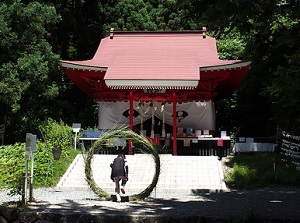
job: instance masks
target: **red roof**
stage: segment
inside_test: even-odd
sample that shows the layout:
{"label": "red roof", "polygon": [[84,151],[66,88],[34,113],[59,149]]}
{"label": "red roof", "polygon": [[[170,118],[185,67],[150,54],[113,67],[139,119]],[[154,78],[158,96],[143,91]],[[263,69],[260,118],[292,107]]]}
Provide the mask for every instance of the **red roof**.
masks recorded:
{"label": "red roof", "polygon": [[[218,56],[215,39],[206,35],[205,31],[154,32],[112,32],[110,36],[102,39],[97,51],[91,60],[79,61],[71,61],[61,60],[61,68],[68,69],[67,74],[80,88],[86,88],[85,84],[79,82],[95,79],[99,82],[104,80],[106,87],[113,89],[185,89],[189,90],[198,88],[200,83],[210,81],[218,82],[227,79],[235,79],[238,83],[244,75],[245,71],[249,69],[250,62],[246,62],[238,60],[220,60]],[[237,69],[242,71],[234,78],[231,77],[231,72]],[[80,71],[76,75],[74,75],[74,70]],[[82,90],[89,91],[87,88]]]}

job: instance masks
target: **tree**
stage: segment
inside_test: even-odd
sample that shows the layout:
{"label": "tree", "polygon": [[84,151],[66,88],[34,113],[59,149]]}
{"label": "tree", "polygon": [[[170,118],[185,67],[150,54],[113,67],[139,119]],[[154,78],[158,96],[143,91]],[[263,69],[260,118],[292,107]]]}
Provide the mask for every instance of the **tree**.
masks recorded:
{"label": "tree", "polygon": [[105,1],[91,0],[63,0],[65,1],[57,0],[55,1],[51,0],[47,0],[47,2],[52,4],[56,8],[57,12],[62,18],[60,22],[58,23],[51,39],[51,43],[54,48],[54,51],[58,53],[63,59],[78,60],[83,60],[90,59],[94,54],[103,35],[103,28],[104,22],[103,13],[103,7],[102,5]]}
{"label": "tree", "polygon": [[143,31],[156,30],[157,26],[152,19],[150,15],[150,11],[152,10],[152,6],[149,2],[141,0],[130,0],[122,1],[124,0],[114,1],[110,2],[104,6],[105,8],[105,12],[106,16],[104,28],[106,35],[108,35],[110,28],[114,28],[115,30],[128,31]]}
{"label": "tree", "polygon": [[[103,4],[107,4],[107,1],[89,0],[55,0],[57,1],[49,0],[46,1],[55,6],[57,13],[61,15],[61,22],[57,23],[50,42],[53,47],[53,51],[60,55],[61,59],[68,60],[87,60],[93,57],[103,36],[104,14]],[[55,107],[50,117],[56,120],[63,119],[67,124],[71,124],[74,122],[81,122],[83,127],[95,127],[97,122],[98,114],[98,101],[82,92],[63,72],[59,72],[56,76],[61,86],[59,96],[56,100]]]}
{"label": "tree", "polygon": [[[298,1],[275,1],[269,0],[265,1],[237,0],[222,0],[212,1],[201,0],[203,6],[206,2],[207,7],[199,20],[200,23],[212,30],[217,31],[219,35],[230,33],[233,29],[237,29],[246,40],[246,50],[248,57],[252,62],[252,68],[246,75],[240,87],[237,92],[237,104],[235,112],[240,118],[236,124],[244,127],[245,133],[254,135],[261,134],[275,134],[276,128],[278,124],[287,131],[300,133],[299,120],[293,111],[299,111],[299,92],[295,84],[289,82],[294,79],[294,83],[298,82],[299,65],[294,58],[299,58],[300,35],[299,18],[300,9]],[[199,1],[182,1],[193,4]],[[288,110],[290,115],[286,115]]]}
{"label": "tree", "polygon": [[177,5],[177,1],[173,0],[159,0],[154,2],[156,2],[157,3],[152,5],[152,9],[150,13],[152,19],[156,24],[157,26],[157,30],[173,31],[182,30],[191,30],[202,29],[199,24],[195,22],[193,15],[193,7],[191,4],[187,4],[182,7],[178,8]]}
{"label": "tree", "polygon": [[54,7],[49,6],[36,2],[29,3],[26,5],[19,0],[7,3],[3,2],[0,4],[0,87],[1,123],[6,122],[6,126],[12,137],[17,129],[12,127],[17,127],[19,132],[26,131],[24,128],[28,127],[28,123],[33,123],[46,116],[49,111],[49,104],[59,94],[59,87],[53,78],[57,72],[57,68],[59,56],[52,52],[52,48],[48,41],[49,36],[51,36],[50,30],[52,26],[60,20]]}
{"label": "tree", "polygon": [[175,0],[169,0],[165,1],[159,0],[156,1],[130,0],[123,1],[123,0],[109,2],[108,4],[104,4],[104,7],[106,16],[105,25],[105,31],[107,36],[110,28],[115,28],[115,30],[128,31],[152,31],[159,30],[163,31],[178,30],[190,30],[199,29],[199,25],[194,22],[193,18],[190,13],[192,9],[192,5],[186,5],[181,8],[177,8],[177,4]]}

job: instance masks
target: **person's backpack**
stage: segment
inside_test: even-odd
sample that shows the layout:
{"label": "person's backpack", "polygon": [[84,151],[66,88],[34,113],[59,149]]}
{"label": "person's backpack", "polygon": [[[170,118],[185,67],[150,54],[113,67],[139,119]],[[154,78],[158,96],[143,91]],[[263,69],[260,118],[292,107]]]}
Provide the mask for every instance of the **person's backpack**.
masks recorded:
{"label": "person's backpack", "polygon": [[126,175],[125,174],[124,166],[125,164],[124,158],[120,157],[116,157],[113,162],[112,167],[112,173],[113,177],[122,176]]}

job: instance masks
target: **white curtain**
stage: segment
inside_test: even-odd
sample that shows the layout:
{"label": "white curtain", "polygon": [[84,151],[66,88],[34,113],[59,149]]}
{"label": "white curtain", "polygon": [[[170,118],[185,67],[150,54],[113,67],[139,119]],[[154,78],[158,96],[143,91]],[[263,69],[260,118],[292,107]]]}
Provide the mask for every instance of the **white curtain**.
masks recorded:
{"label": "white curtain", "polygon": [[[209,101],[204,102],[197,102],[177,103],[176,105],[177,127],[198,129],[209,130],[215,130],[215,111],[213,102]],[[129,126],[129,102],[99,102],[99,110],[98,129],[111,129],[116,128],[122,126]],[[151,118],[152,112],[150,105],[150,102],[144,102],[142,109],[139,105],[140,102],[134,102],[134,107],[133,125],[140,124],[141,118],[140,113],[143,112],[143,121],[145,121],[150,118]],[[173,108],[172,103],[165,103],[164,109],[165,115],[165,123],[166,123],[172,126],[173,124]],[[161,120],[163,120],[163,112],[161,108],[162,104],[159,102],[153,102],[154,108],[154,115]]]}

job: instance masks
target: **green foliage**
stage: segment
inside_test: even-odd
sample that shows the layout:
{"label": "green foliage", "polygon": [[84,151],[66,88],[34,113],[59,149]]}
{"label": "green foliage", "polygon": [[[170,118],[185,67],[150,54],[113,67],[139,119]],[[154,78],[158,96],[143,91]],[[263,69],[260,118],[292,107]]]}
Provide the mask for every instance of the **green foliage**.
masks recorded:
{"label": "green foliage", "polygon": [[[20,101],[25,94],[29,91],[40,92],[41,96],[53,97],[53,91],[51,95],[47,90],[52,91],[52,83],[45,83],[49,78],[48,73],[56,69],[57,63],[59,57],[51,51],[51,47],[46,40],[48,32],[45,28],[57,22],[59,18],[56,14],[54,7],[46,6],[37,2],[33,2],[26,5],[19,1],[15,1],[11,4],[0,3],[0,19],[1,23],[0,42],[0,65],[0,102],[12,107],[12,112],[17,112],[20,108]],[[55,91],[54,96],[58,93]]]}
{"label": "green foliage", "polygon": [[257,169],[252,169],[247,166],[240,165],[234,164],[233,168],[234,168],[233,176],[234,182],[233,184],[237,187],[242,187],[246,185],[247,186],[253,184],[253,182],[257,182],[258,181],[257,174]]}
{"label": "green foliage", "polygon": [[229,32],[230,33],[225,33],[218,36],[217,42],[218,54],[220,59],[225,60],[238,60],[242,58],[245,58],[245,53],[246,39],[241,36],[238,30],[234,29]]}
{"label": "green foliage", "polygon": [[[104,5],[106,17],[106,21],[104,26],[104,30],[107,36],[110,28],[114,28],[117,30],[127,31],[172,30],[184,30],[197,29],[198,25],[195,21],[191,19],[190,11],[192,10],[192,6],[188,4],[181,7],[182,8],[177,8],[177,2],[173,0],[161,1],[160,0],[156,1],[130,0],[123,1],[119,0],[119,1],[112,2]],[[114,15],[118,15],[117,17]]]}
{"label": "green foliage", "polygon": [[55,7],[46,5],[35,1],[25,4],[21,0],[0,2],[0,101],[0,124],[5,122],[7,130],[11,133],[7,136],[14,139],[5,141],[14,144],[23,132],[33,131],[37,126],[39,121],[49,114],[49,106],[54,99],[59,93],[59,85],[54,75],[59,73],[57,69],[59,56],[52,51],[52,47],[49,42],[52,27],[61,19],[56,13]]}
{"label": "green foliage", "polygon": [[3,188],[8,188],[10,189],[12,194],[20,194],[20,193],[22,186],[22,178],[25,168],[25,148],[26,148],[24,143],[15,143],[17,144],[6,146],[0,146],[0,173],[1,171],[0,180],[0,187]]}
{"label": "green foliage", "polygon": [[[233,116],[238,117],[234,120],[236,126],[242,126],[241,130],[247,135],[268,135],[275,129],[277,124],[289,132],[300,133],[299,120],[295,114],[300,110],[298,101],[299,95],[297,84],[298,82],[299,64],[292,63],[293,58],[299,58],[300,36],[300,22],[299,17],[300,9],[300,5],[299,1],[256,1],[246,0],[240,1],[224,0],[204,1],[190,0],[180,0],[179,3],[191,4],[195,6],[200,13],[199,18],[199,23],[203,26],[207,26],[209,31],[213,31],[216,35],[218,39],[228,36],[230,40],[223,42],[223,40],[218,41],[218,46],[221,58],[228,58],[247,59],[252,61],[251,69],[246,75],[237,92],[237,105]],[[240,50],[245,47],[245,54],[241,57]],[[240,34],[231,36],[232,31]],[[243,44],[241,49],[239,44],[241,40]]]}
{"label": "green foliage", "polygon": [[64,150],[68,149],[68,148],[72,147],[73,141],[73,137],[72,128],[63,123],[63,121],[57,122],[50,118],[49,119],[42,124],[41,124],[40,128],[43,134],[44,139],[47,144],[51,149],[54,148],[61,148]]}
{"label": "green foliage", "polygon": [[[230,113],[230,128],[242,126],[240,133],[250,136],[267,136],[275,130],[277,125],[292,133],[299,133],[299,120],[297,115],[300,109],[298,101],[299,95],[297,89],[299,66],[295,61],[299,61],[300,33],[299,13],[300,13],[299,1],[268,1],[196,0],[158,0],[154,1],[134,0],[100,1],[96,0],[74,1],[25,1],[0,1],[0,124],[5,123],[7,131],[6,142],[12,144],[18,141],[24,132],[36,132],[40,123],[49,117],[69,123],[80,121],[91,127],[97,118],[97,114],[92,107],[98,103],[75,87],[63,73],[58,71],[57,67],[59,58],[75,60],[84,60],[92,58],[102,37],[107,36],[110,28],[113,27],[117,30],[193,30],[206,26],[209,32],[217,37],[219,54],[221,59],[244,59],[252,61],[252,68],[246,75],[236,94],[235,107],[225,111]],[[228,115],[221,114],[219,109],[219,116],[223,117]]]}
{"label": "green foliage", "polygon": [[[53,182],[53,156],[51,150],[47,147],[45,143],[38,141],[37,145],[37,149],[35,153],[34,154],[34,185],[38,187],[43,186],[51,186]],[[31,160],[30,163],[31,165]]]}
{"label": "green foliage", "polygon": [[270,186],[300,186],[300,172],[295,170],[288,169],[280,160],[276,160],[275,171],[274,170],[274,161],[275,159],[274,154],[254,154],[250,155],[245,154],[241,155],[238,155],[231,158],[227,165],[233,167],[229,172],[225,174],[225,180],[228,187],[240,189],[243,188],[249,189],[254,188],[258,188]]}
{"label": "green foliage", "polygon": [[48,0],[46,1],[54,5],[56,9],[58,14],[61,15],[62,20],[55,28],[53,34],[53,38],[51,38],[51,42],[55,52],[60,54],[61,58],[66,59],[81,60],[90,59],[94,54],[98,46],[100,40],[103,36],[102,30],[103,24],[103,6],[102,8],[103,1],[94,0],[76,1],[57,1],[55,2]]}
{"label": "green foliage", "polygon": [[[23,174],[25,174],[25,163],[26,165],[25,157],[25,153],[26,147],[25,143],[17,143],[14,145],[4,146],[0,147],[0,165],[1,173],[3,173],[0,178],[2,183],[0,187],[10,189],[10,194],[20,194],[22,187],[22,182]],[[37,149],[34,155],[34,180],[36,185],[41,185],[48,186],[52,184],[49,182],[53,176],[53,172],[52,165],[53,160],[51,152],[45,148],[45,144],[38,141],[37,144]],[[28,162],[29,175],[30,175],[31,163],[32,156]]]}
{"label": "green foliage", "polygon": [[173,0],[169,0],[163,1],[159,0],[161,1],[156,1],[157,7],[154,3],[152,6],[152,9],[150,13],[152,21],[154,21],[156,25],[158,30],[176,30],[174,31],[181,30],[190,30],[201,29],[200,24],[196,23],[198,22],[192,18],[193,14],[190,12],[194,10],[194,8],[191,4],[187,4],[179,8],[177,6],[177,1]]}
{"label": "green foliage", "polygon": [[[72,142],[73,137],[72,132],[72,128],[67,126],[63,122],[57,123],[50,119],[41,127],[45,132],[46,143],[38,139],[36,149],[34,153],[34,187],[47,187],[56,185],[62,175],[63,175],[74,158],[80,151],[73,149]],[[25,143],[17,143],[13,145],[0,146],[0,169],[1,173],[0,178],[0,188],[5,188],[10,190],[11,194],[20,194],[22,185],[22,178],[25,171],[25,153],[26,147]],[[56,145],[62,147],[62,152],[60,160],[54,160],[52,152],[52,147]],[[29,168],[29,176],[30,174],[32,156],[28,162]]]}
{"label": "green foliage", "polygon": [[[61,121],[57,122],[49,118],[49,119],[40,125],[40,129],[42,133],[42,137],[44,142],[42,148],[48,153],[41,157],[41,162],[44,161],[43,166],[41,170],[41,181],[37,181],[37,186],[52,186],[58,183],[59,178],[63,175],[74,158],[80,151],[73,149],[73,135],[72,128]],[[61,156],[59,160],[53,161],[52,148],[61,148]],[[51,165],[52,171],[52,175],[48,180],[48,172],[44,169],[48,166],[46,165]],[[50,159],[51,163],[49,164],[49,159],[46,164],[44,157],[48,157],[50,152],[52,158]]]}
{"label": "green foliage", "polygon": [[[124,1],[117,1],[112,4],[107,4],[105,7],[105,12],[107,16],[106,19],[107,23],[104,25],[104,29],[107,33],[111,28],[115,28],[117,30],[129,31],[152,30],[156,30],[156,25],[151,19],[149,12],[151,9],[150,5],[142,0],[128,0]],[[118,17],[114,16],[118,14]]]}

